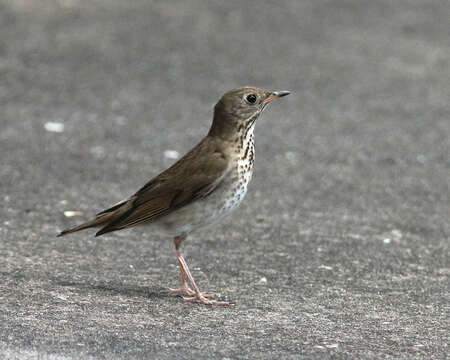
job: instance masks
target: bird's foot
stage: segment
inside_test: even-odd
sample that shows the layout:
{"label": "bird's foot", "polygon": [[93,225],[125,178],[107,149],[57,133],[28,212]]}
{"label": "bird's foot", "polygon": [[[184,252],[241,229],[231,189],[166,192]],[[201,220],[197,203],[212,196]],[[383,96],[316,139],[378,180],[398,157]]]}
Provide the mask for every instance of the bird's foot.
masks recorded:
{"label": "bird's foot", "polygon": [[187,295],[192,296],[196,293],[186,285],[179,288],[173,289],[174,288],[169,288],[169,290],[172,294],[177,295]]}
{"label": "bird's foot", "polygon": [[[205,293],[201,293],[193,277],[183,256],[179,251],[178,248],[182,239],[183,238],[175,237],[174,242],[179,263],[182,283],[181,287],[177,289],[171,289],[172,294],[185,294],[190,297],[183,297],[183,300],[187,302],[198,302],[206,305],[210,305],[227,306],[231,304],[225,301],[209,300],[214,297],[214,294]],[[186,276],[194,289],[193,290],[187,285]]]}
{"label": "bird's foot", "polygon": [[193,296],[189,297],[183,297],[183,300],[187,302],[198,302],[207,305],[228,306],[230,305],[230,302],[225,301],[209,300],[209,298],[214,296],[214,294],[196,293],[194,293]]}
{"label": "bird's foot", "polygon": [[[195,291],[190,288],[186,285],[176,289],[169,288],[170,292],[175,295],[187,295],[191,297],[195,297]],[[205,298],[213,298],[214,296],[214,294],[206,293],[201,293],[201,295]]]}

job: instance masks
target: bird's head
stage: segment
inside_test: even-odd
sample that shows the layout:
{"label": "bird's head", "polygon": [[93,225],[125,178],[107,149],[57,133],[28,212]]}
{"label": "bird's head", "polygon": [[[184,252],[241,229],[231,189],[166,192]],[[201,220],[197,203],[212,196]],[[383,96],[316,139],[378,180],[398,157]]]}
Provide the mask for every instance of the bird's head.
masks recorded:
{"label": "bird's head", "polygon": [[225,93],[215,106],[213,123],[209,134],[213,136],[227,137],[234,133],[244,131],[249,127],[253,126],[256,120],[268,104],[273,101],[290,93],[289,91],[269,91],[255,87],[245,86],[246,87],[237,88]]}

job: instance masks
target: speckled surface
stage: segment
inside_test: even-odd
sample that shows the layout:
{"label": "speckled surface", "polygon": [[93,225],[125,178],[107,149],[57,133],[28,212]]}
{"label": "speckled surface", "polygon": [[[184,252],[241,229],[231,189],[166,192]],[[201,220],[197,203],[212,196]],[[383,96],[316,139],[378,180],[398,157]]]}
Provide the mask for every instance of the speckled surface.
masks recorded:
{"label": "speckled surface", "polygon": [[[0,305],[0,358],[11,359],[183,359],[362,358],[445,359],[449,352],[449,180],[450,8],[447,1],[246,1],[76,1],[17,1],[0,1]],[[252,183],[242,207],[215,227],[199,233],[184,244],[184,253],[202,289],[217,292],[236,303],[231,308],[214,308],[184,303],[166,290],[178,285],[179,275],[171,239],[139,229],[94,238],[90,231],[56,239],[57,232],[125,198],[174,161],[171,154],[187,152],[208,130],[214,103],[227,90],[245,84],[292,91],[291,95],[265,111],[255,129],[256,159]],[[79,211],[83,214],[66,218],[64,211]]]}

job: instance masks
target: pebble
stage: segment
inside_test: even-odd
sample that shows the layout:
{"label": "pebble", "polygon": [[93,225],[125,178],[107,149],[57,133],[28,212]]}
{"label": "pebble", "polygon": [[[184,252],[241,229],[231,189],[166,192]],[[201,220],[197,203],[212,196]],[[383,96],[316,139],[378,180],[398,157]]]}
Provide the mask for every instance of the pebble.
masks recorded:
{"label": "pebble", "polygon": [[64,130],[64,124],[59,122],[46,122],[44,125],[45,130],[49,132],[60,133],[62,133]]}
{"label": "pebble", "polygon": [[173,159],[178,159],[179,157],[179,152],[174,150],[166,150],[165,152],[164,150],[164,155],[166,158]]}
{"label": "pebble", "polygon": [[266,277],[262,277],[258,282],[258,284],[267,284],[267,278]]}
{"label": "pebble", "polygon": [[83,215],[83,212],[79,211],[64,211],[64,215],[67,217],[79,216]]}

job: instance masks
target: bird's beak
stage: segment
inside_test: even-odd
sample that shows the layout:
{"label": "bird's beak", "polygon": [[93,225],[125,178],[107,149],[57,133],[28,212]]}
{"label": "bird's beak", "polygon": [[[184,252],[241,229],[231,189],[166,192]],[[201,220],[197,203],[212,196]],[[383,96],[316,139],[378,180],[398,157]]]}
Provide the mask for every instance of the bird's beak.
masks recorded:
{"label": "bird's beak", "polygon": [[264,99],[262,101],[263,104],[271,102],[281,97],[289,95],[291,93],[288,91],[275,91],[271,93]]}

